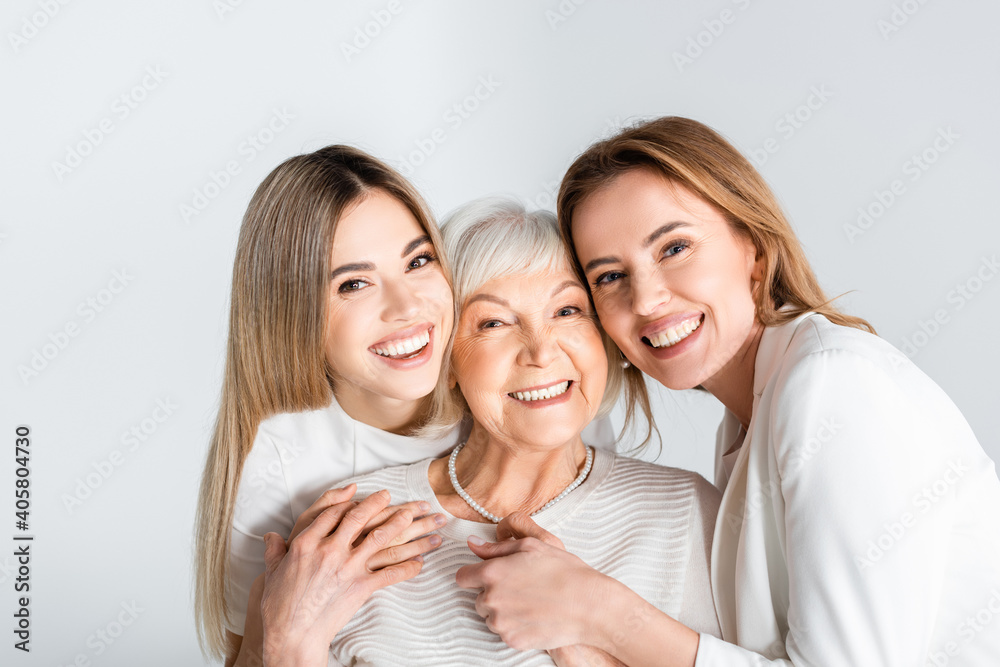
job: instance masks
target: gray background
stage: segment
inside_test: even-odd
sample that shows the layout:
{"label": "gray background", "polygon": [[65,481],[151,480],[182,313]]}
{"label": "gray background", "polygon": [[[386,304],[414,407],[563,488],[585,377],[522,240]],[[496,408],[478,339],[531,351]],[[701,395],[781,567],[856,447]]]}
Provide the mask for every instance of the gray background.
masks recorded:
{"label": "gray background", "polygon": [[[711,124],[756,159],[791,217],[824,286],[846,310],[868,318],[886,339],[902,348],[954,399],[994,460],[1000,458],[998,361],[1000,229],[996,211],[1000,5],[994,2],[731,2],[401,2],[85,2],[6,1],[2,18],[4,216],[0,220],[4,366],[0,369],[5,447],[0,484],[12,486],[14,427],[25,423],[32,428],[33,653],[12,650],[13,548],[0,548],[4,664],[67,665],[82,657],[93,665],[200,664],[191,611],[191,534],[196,492],[220,387],[231,266],[241,214],[258,182],[285,157],[337,142],[356,144],[408,171],[438,215],[475,196],[511,192],[537,207],[552,208],[557,182],[573,157],[590,142],[637,118],[678,113]],[[654,398],[665,445],[660,460],[709,475],[719,406],[710,396],[661,392]],[[95,639],[133,602],[138,616],[110,646]],[[2,491],[5,543],[15,534],[12,492]],[[84,500],[66,505],[90,474],[95,486]],[[50,356],[36,375],[22,376],[36,353]],[[151,421],[159,400],[174,407],[161,423]],[[146,426],[144,441],[123,441],[125,431]],[[873,219],[853,231],[861,208],[872,211]],[[227,179],[219,175],[231,161],[240,171]],[[925,170],[912,161],[926,152]],[[185,217],[182,205],[203,208]]]}

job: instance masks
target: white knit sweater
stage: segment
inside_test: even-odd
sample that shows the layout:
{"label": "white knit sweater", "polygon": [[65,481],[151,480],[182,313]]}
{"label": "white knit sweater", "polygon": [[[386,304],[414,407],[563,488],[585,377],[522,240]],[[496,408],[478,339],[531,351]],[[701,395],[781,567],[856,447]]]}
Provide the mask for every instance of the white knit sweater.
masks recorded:
{"label": "white knit sweater", "polygon": [[[709,569],[711,543],[720,495],[712,485],[695,473],[634,460],[596,449],[592,471],[584,483],[556,505],[534,517],[538,524],[560,538],[569,550],[596,569],[623,582],[649,602],[698,632],[720,635],[710,588]],[[390,666],[553,665],[545,651],[514,651],[489,630],[474,609],[476,592],[459,588],[454,580],[459,567],[481,561],[468,548],[466,538],[474,534],[491,541],[496,539],[495,525],[454,518],[439,505],[427,479],[430,458],[415,464],[385,469],[350,480],[358,483],[360,498],[384,488],[391,492],[393,505],[413,500],[428,500],[434,512],[443,512],[451,518],[440,532],[444,544],[425,556],[424,568],[416,578],[376,592],[331,644],[330,665]]]}

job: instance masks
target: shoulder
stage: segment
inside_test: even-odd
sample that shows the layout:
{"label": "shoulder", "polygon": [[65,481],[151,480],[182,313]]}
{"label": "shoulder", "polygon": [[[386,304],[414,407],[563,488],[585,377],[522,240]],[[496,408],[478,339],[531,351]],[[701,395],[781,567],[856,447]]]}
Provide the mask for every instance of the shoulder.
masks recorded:
{"label": "shoulder", "polygon": [[258,428],[258,437],[263,434],[277,443],[281,443],[319,434],[329,435],[344,431],[347,427],[345,420],[341,418],[341,411],[336,401],[332,401],[328,406],[314,410],[281,413],[273,415],[262,421]]}
{"label": "shoulder", "polygon": [[856,470],[861,460],[880,461],[880,471],[898,470],[917,461],[936,461],[942,453],[968,452],[970,456],[980,447],[965,418],[944,391],[897,349],[874,334],[831,323],[820,315],[810,314],[784,326],[789,327],[787,349],[772,352],[770,375],[760,393],[754,417],[756,436],[764,436],[775,450],[782,473],[799,472],[811,460],[821,461],[830,474],[841,464],[844,470]]}
{"label": "shoulder", "polygon": [[937,398],[945,398],[938,386],[896,348],[876,335],[851,327],[834,324],[821,315],[811,313],[779,327],[784,330],[772,338],[787,340],[787,346],[778,345],[761,351],[772,358],[764,358],[761,365],[770,369],[766,387],[760,388],[762,394],[770,390],[777,405],[798,404],[820,397],[824,400],[841,400],[851,402],[873,400],[877,403],[884,399],[932,393]]}
{"label": "shoulder", "polygon": [[614,454],[612,471],[602,486],[611,494],[646,502],[661,502],[676,507],[698,505],[717,506],[721,500],[721,494],[718,489],[698,473]]}

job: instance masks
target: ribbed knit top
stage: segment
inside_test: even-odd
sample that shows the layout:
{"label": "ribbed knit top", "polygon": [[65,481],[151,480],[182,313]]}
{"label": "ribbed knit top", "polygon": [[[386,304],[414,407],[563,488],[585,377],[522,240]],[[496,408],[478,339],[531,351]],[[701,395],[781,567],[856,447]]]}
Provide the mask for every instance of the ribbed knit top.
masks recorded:
{"label": "ribbed knit top", "polygon": [[[561,538],[567,550],[598,570],[622,582],[652,604],[697,631],[720,635],[710,587],[709,568],[712,535],[721,494],[713,486],[695,473],[627,458],[596,448],[593,468],[585,482],[560,502],[534,517],[537,524]],[[496,525],[455,518],[443,509],[433,493],[427,476],[431,458],[414,464],[389,468],[349,480],[358,483],[358,499],[388,488],[394,504],[423,499],[431,504],[432,511],[447,514],[450,523],[438,531],[444,540],[440,547],[424,556],[424,567],[416,578],[376,591],[331,644],[330,665],[390,666],[552,665],[552,661],[544,651],[516,651],[488,629],[475,610],[476,591],[458,588],[454,577],[461,566],[482,562],[468,548],[466,541],[471,534],[492,541],[496,539]]]}

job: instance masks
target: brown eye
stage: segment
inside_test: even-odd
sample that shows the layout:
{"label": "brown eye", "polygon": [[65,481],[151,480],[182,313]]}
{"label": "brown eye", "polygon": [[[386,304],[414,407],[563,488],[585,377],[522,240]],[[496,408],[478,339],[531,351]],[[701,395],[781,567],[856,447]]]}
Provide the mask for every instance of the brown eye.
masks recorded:
{"label": "brown eye", "polygon": [[420,268],[436,260],[434,256],[428,253],[425,253],[413,258],[408,264],[406,269],[410,270]]}
{"label": "brown eye", "polygon": [[343,282],[338,288],[338,293],[347,293],[359,291],[369,284],[368,282],[360,279],[354,279]]}

